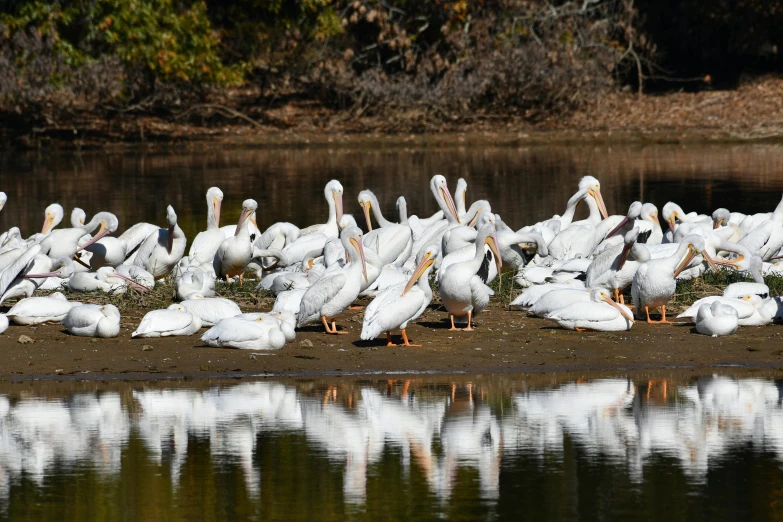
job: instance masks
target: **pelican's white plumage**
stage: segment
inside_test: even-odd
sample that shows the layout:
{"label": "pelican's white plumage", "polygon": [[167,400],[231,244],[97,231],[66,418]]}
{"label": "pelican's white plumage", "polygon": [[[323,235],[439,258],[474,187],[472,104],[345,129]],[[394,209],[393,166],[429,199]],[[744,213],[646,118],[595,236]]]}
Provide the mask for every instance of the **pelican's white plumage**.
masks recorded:
{"label": "pelican's white plumage", "polygon": [[198,233],[192,243],[188,254],[194,264],[212,263],[218,249],[225,238],[223,233],[220,228],[220,215],[223,198],[223,192],[217,187],[210,187],[206,193],[207,207],[207,230]]}
{"label": "pelican's white plumage", "polygon": [[110,338],[115,337],[119,334],[120,328],[120,313],[117,307],[113,305],[84,304],[84,305],[73,306],[61,322],[64,327],[73,335],[89,337]]}
{"label": "pelican's white plumage", "polygon": [[502,266],[502,261],[498,251],[494,227],[485,224],[480,230],[476,242],[476,249],[474,258],[470,260],[453,264],[446,269],[440,278],[439,283],[440,295],[444,306],[449,313],[452,324],[452,329],[457,330],[453,323],[455,317],[467,317],[468,324],[465,330],[470,331],[472,318],[477,315],[489,304],[490,290],[485,284],[489,268],[489,260],[485,258],[483,246],[487,243],[493,251],[499,273]]}
{"label": "pelican's white plumage", "polygon": [[239,306],[229,299],[212,297],[207,298],[198,294],[191,294],[187,299],[177,304],[170,305],[169,309],[180,310],[183,308],[188,312],[195,316],[199,317],[203,326],[213,326],[223,319],[236,316],[241,313]]}
{"label": "pelican's white plumage", "polygon": [[170,204],[167,208],[167,216],[168,228],[159,228],[157,232],[147,237],[138,250],[132,264],[142,267],[153,275],[156,280],[166,277],[177,265],[184,255],[187,241],[184,233],[177,223],[177,215]]}
{"label": "pelican's white plumage", "polygon": [[298,326],[319,320],[323,323],[327,333],[333,334],[340,333],[336,329],[334,321],[330,330],[326,320],[333,318],[347,308],[354,301],[361,291],[361,278],[367,279],[367,273],[362,240],[362,231],[352,226],[345,229],[341,235],[341,240],[346,251],[350,253],[352,261],[343,268],[327,274],[310,286],[302,297],[298,321]]}
{"label": "pelican's white plumage", "polygon": [[210,346],[221,347],[229,347],[242,349],[265,350],[280,349],[286,344],[286,338],[278,322],[270,318],[261,317],[255,320],[250,320],[239,318],[228,318],[221,321],[202,335],[201,340]]}
{"label": "pelican's white plumage", "polygon": [[215,282],[213,278],[202,270],[198,268],[193,268],[178,278],[176,282],[176,294],[178,300],[185,300],[190,295],[195,293],[207,297],[211,297],[215,295]]}
{"label": "pelican's white plumage", "polygon": [[736,308],[717,300],[710,303],[705,303],[700,306],[696,319],[696,328],[697,332],[714,337],[730,335],[736,332],[738,325],[738,314]]}
{"label": "pelican's white plumage", "polygon": [[416,346],[409,343],[406,332],[407,325],[419,317],[430,303],[432,298],[432,292],[429,282],[429,274],[438,255],[439,246],[432,245],[420,253],[417,259],[418,265],[416,269],[408,282],[395,285],[380,292],[368,306],[364,315],[361,339],[366,340],[373,339],[383,332],[387,332],[388,345],[392,345],[389,331],[397,328],[401,329],[405,346]]}
{"label": "pelican's white plumage", "polygon": [[558,289],[550,291],[537,300],[538,301],[527,309],[533,315],[540,317],[545,317],[551,313],[564,308],[576,302],[588,302],[591,298],[591,294],[589,290],[568,288],[569,289]]}
{"label": "pelican's white plumage", "polygon": [[589,301],[573,303],[565,308],[550,313],[547,318],[554,320],[562,327],[568,329],[602,331],[628,331],[634,323],[631,311],[626,306],[612,301],[609,290],[603,289],[595,289],[591,292]]}
{"label": "pelican's white plumage", "polygon": [[327,222],[323,224],[312,225],[306,228],[300,230],[300,235],[304,236],[312,234],[323,234],[329,238],[335,238],[340,235],[338,224],[343,214],[343,188],[340,182],[336,180],[331,180],[326,185],[324,189],[324,196],[329,207],[329,213]]}
{"label": "pelican's white plumage", "polygon": [[134,338],[138,337],[141,338],[175,336],[185,336],[194,334],[201,328],[202,324],[200,318],[183,310],[174,310],[170,309],[162,310],[156,310],[149,312],[145,315],[137,329],[130,336]]}
{"label": "pelican's white plumage", "polygon": [[509,309],[526,309],[532,306],[546,294],[557,289],[581,289],[585,288],[584,281],[573,279],[562,283],[546,283],[538,285],[533,285],[528,287],[519,294],[509,305]]}
{"label": "pelican's white plumage", "polygon": [[[0,334],[4,333],[9,327],[9,321],[8,317],[4,314],[0,314]],[[0,211],[2,208],[0,204],[0,206]]]}
{"label": "pelican's white plumage", "polygon": [[73,306],[82,304],[78,302],[69,302],[62,293],[56,292],[46,297],[31,297],[23,299],[16,303],[6,314],[7,318],[17,324],[24,325],[28,325],[37,324],[45,322],[57,322],[62,321]]}
{"label": "pelican's white plumage", "polygon": [[246,266],[253,256],[253,248],[248,228],[250,215],[257,210],[257,202],[252,199],[248,199],[243,202],[242,211],[237,226],[235,235],[222,241],[214,257],[214,270],[217,277],[229,279],[238,275],[241,283]]}

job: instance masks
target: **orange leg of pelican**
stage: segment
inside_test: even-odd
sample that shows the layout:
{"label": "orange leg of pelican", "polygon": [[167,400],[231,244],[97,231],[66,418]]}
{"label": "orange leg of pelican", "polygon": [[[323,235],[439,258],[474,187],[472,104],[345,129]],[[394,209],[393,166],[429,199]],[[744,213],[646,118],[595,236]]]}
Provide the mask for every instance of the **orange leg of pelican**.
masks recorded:
{"label": "orange leg of pelican", "polygon": [[666,308],[664,304],[661,308],[662,319],[658,321],[651,320],[648,307],[645,305],[645,311],[647,319],[648,324],[673,324],[666,320]]}
{"label": "orange leg of pelican", "polygon": [[331,328],[330,330],[329,325],[325,316],[322,316],[321,318],[327,334],[347,335],[349,333],[347,332],[337,330],[335,321],[331,321]]}
{"label": "orange leg of pelican", "polygon": [[401,331],[404,342],[403,346],[412,347],[419,347],[422,345],[418,344],[412,344],[410,343],[405,329],[402,329]]}
{"label": "orange leg of pelican", "polygon": [[621,297],[618,289],[616,287],[614,290],[613,288],[614,300],[614,301],[619,303]]}
{"label": "orange leg of pelican", "polygon": [[365,308],[364,306],[360,305],[352,305],[347,308],[350,310],[361,310]]}
{"label": "orange leg of pelican", "polygon": [[471,327],[472,316],[472,312],[468,312],[468,323],[467,327],[462,329],[464,331],[471,331],[475,330]]}
{"label": "orange leg of pelican", "polygon": [[449,314],[450,319],[451,323],[451,329],[450,327],[449,331],[457,331],[461,329],[456,328],[454,322],[454,316],[453,314]]}
{"label": "orange leg of pelican", "polygon": [[392,342],[391,334],[388,330],[387,333],[387,347],[391,347],[400,346]]}

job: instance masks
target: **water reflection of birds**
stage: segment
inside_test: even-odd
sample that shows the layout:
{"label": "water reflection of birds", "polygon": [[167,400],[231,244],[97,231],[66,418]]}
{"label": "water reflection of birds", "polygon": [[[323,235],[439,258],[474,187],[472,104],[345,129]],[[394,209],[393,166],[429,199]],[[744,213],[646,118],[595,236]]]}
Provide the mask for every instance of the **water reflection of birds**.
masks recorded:
{"label": "water reflection of birds", "polygon": [[264,433],[302,433],[310,450],[343,469],[343,498],[352,505],[366,502],[368,481],[388,451],[398,449],[404,479],[416,469],[422,472],[432,494],[443,501],[452,497],[460,479],[458,469],[471,468],[477,471],[476,489],[484,501],[498,498],[501,490],[501,465],[521,454],[570,458],[564,451],[568,440],[590,459],[609,459],[612,465],[625,467],[632,480],[641,481],[650,458],[657,455],[672,457],[690,482],[704,481],[710,467],[734,449],[751,443],[756,451],[771,452],[783,462],[783,412],[779,382],[712,376],[677,386],[666,379],[637,384],[623,378],[566,383],[554,388],[532,389],[513,396],[513,408],[503,413],[488,403],[482,389],[471,384],[448,387],[419,386],[415,383],[363,385],[359,388],[330,386],[305,395],[294,387],[272,382],[256,382],[199,391],[190,389],[136,390],[128,403],[117,393],[78,393],[67,399],[7,398],[0,395],[0,498],[7,504],[11,485],[25,475],[40,486],[51,475],[86,464],[108,476],[119,474],[124,463],[123,454],[132,438],[140,438],[149,461],[168,470],[173,489],[179,488],[192,439],[206,440],[214,467],[233,462],[241,469],[249,496],[260,499],[262,470],[257,456]]}

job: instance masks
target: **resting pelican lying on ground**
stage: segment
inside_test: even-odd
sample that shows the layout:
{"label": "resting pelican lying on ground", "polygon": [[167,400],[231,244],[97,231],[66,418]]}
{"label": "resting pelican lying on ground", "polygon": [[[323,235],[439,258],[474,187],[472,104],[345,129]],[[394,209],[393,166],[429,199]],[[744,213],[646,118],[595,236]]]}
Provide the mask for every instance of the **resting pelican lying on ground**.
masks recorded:
{"label": "resting pelican lying on ground", "polygon": [[590,295],[590,301],[573,303],[565,308],[550,313],[547,318],[556,321],[563,328],[581,331],[589,330],[596,331],[625,331],[630,329],[634,323],[631,311],[624,305],[612,301],[609,291],[602,288],[593,290]]}
{"label": "resting pelican lying on ground", "polygon": [[73,335],[89,337],[110,338],[117,337],[120,330],[120,313],[117,307],[113,305],[84,304],[72,307],[60,323]]}

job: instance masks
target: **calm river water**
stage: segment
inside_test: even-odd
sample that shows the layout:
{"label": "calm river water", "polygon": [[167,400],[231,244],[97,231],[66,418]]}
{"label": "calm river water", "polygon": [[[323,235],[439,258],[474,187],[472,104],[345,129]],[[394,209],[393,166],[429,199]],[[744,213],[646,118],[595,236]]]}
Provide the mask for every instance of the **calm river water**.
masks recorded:
{"label": "calm river water", "polygon": [[152,383],[4,385],[0,400],[0,518],[11,520],[472,520],[780,520],[783,497],[783,411],[780,379],[725,375],[689,376],[560,380],[555,376],[500,375],[451,378],[435,376],[393,380],[373,379],[254,381],[221,384],[191,381],[176,386]]}
{"label": "calm river water", "polygon": [[771,211],[783,193],[783,145],[658,145],[654,146],[462,147],[431,147],[249,148],[195,148],[173,152],[85,152],[80,154],[8,153],[0,157],[0,189],[8,193],[9,201],[0,214],[0,230],[19,225],[25,237],[40,230],[46,205],[59,201],[69,217],[72,208],[79,205],[89,216],[104,209],[116,213],[120,220],[120,231],[141,220],[165,225],[165,206],[171,203],[178,213],[180,225],[190,239],[206,227],[206,189],[217,184],[225,194],[221,224],[230,224],[238,218],[243,200],[252,197],[259,202],[258,222],[261,229],[277,221],[289,221],[302,226],[326,221],[327,211],[322,188],[332,178],[340,179],[345,189],[345,211],[362,217],[356,198],[359,191],[370,187],[378,196],[384,212],[395,219],[395,200],[405,194],[411,214],[428,215],[437,210],[427,182],[436,172],[445,175],[453,188],[459,176],[468,180],[468,202],[486,198],[514,229],[562,213],[581,176],[588,174],[598,177],[610,213],[624,214],[633,199],[653,202],[661,208],[669,199],[679,202],[686,211],[710,212],[721,205],[740,212]]}

